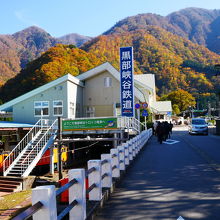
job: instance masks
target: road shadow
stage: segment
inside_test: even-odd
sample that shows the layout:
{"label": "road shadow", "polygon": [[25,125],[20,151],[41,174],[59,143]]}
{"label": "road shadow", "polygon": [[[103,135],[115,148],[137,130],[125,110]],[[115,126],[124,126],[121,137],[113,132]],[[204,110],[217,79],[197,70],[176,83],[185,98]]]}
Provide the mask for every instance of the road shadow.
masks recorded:
{"label": "road shadow", "polygon": [[104,208],[95,219],[98,220],[105,219],[145,219],[149,220],[154,219],[177,219],[180,215],[185,219],[194,219],[215,220],[219,219],[220,213],[220,197],[219,193],[220,187],[220,180],[219,173],[210,168],[205,161],[192,151],[176,134],[182,131],[178,131],[173,134],[172,139],[181,141],[174,145],[158,144],[155,137],[152,138],[145,148],[135,160],[130,168],[121,184],[112,195],[111,199],[107,202]]}

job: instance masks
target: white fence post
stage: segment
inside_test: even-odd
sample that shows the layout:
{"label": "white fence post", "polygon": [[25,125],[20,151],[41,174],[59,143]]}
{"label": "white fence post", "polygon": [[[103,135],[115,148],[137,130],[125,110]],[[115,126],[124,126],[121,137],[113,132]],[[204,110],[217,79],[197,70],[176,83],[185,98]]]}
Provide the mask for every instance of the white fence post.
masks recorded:
{"label": "white fence post", "polygon": [[110,150],[111,158],[112,173],[112,177],[116,178],[120,177],[119,162],[119,152],[117,148],[116,149],[112,149]]}
{"label": "white fence post", "polygon": [[123,146],[118,146],[119,156],[119,169],[121,170],[125,170],[125,145],[121,145]]}
{"label": "white fence post", "polygon": [[132,148],[133,158],[135,158],[136,154],[136,147],[135,138],[133,138],[131,142],[132,144]]}
{"label": "white fence post", "polygon": [[69,177],[69,181],[76,179],[77,181],[77,183],[73,185],[69,188],[69,204],[73,202],[75,200],[77,200],[78,204],[71,209],[69,213],[69,219],[79,220],[83,220],[86,219],[86,196],[85,177],[85,170],[83,169],[72,169],[71,171],[70,169],[68,173]]}
{"label": "white fence post", "polygon": [[133,150],[132,143],[131,139],[128,143],[129,155],[129,160],[132,161],[133,159]]}
{"label": "white fence post", "polygon": [[102,198],[102,193],[101,176],[101,160],[89,160],[88,163],[88,170],[94,167],[96,169],[93,172],[88,174],[88,178],[89,188],[92,184],[96,184],[96,186],[93,190],[89,192],[89,200],[98,201],[100,201]]}
{"label": "white fence post", "polygon": [[44,206],[34,214],[33,215],[33,220],[45,219],[50,220],[56,220],[57,218],[57,211],[56,196],[55,187],[54,185],[50,185],[48,186],[41,186],[37,187],[32,190],[32,205],[40,201],[42,202]]}
{"label": "white fence post", "polygon": [[129,165],[130,162],[129,157],[129,145],[127,141],[125,145],[124,144],[125,154],[125,165]]}
{"label": "white fence post", "polygon": [[102,175],[107,174],[107,176],[103,179],[102,180],[102,187],[110,188],[112,185],[112,175],[111,160],[111,155],[109,154],[101,154],[101,161],[107,160],[108,161],[101,166],[101,171]]}
{"label": "white fence post", "polygon": [[137,137],[137,150],[139,154],[141,148],[140,147],[140,139],[141,135],[140,133]]}

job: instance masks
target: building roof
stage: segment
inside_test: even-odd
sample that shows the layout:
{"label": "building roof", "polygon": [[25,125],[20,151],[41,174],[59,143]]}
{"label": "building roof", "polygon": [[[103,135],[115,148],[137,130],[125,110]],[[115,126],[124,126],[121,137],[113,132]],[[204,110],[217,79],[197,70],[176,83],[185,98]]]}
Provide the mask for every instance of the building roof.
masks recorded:
{"label": "building roof", "polygon": [[[109,62],[106,62],[88,71],[77,76],[77,78],[81,80],[85,80],[95,76],[107,70],[109,73],[113,75],[113,77],[120,81],[120,74],[118,70],[112,66]],[[140,74],[138,75],[134,75],[134,82],[135,86],[139,87],[143,87],[151,91],[153,90],[155,86],[153,85],[155,84],[154,75],[152,74]],[[152,76],[147,76],[150,75]]]}
{"label": "building roof", "polygon": [[63,76],[44,85],[39,87],[16,98],[8,102],[7,102],[0,106],[0,111],[12,111],[12,106],[13,106],[18,103],[29,98],[45,91],[52,87],[56,86],[66,81],[70,81],[77,85],[83,86],[83,83],[78,79],[70,74],[67,74]]}
{"label": "building roof", "polygon": [[168,112],[172,112],[172,108],[171,101],[155,101],[157,102],[153,102],[151,107],[154,112],[158,114],[164,114]]}
{"label": "building roof", "polygon": [[[48,89],[66,81],[70,81],[80,86],[84,86],[83,85],[82,81],[90,78],[103,72],[107,71],[115,78],[119,81],[120,81],[120,74],[110,63],[106,62],[90,70],[75,77],[70,74],[68,74],[44,85],[37,88],[8,102],[0,106],[0,111],[12,111],[12,107],[16,104],[33,96],[43,92]],[[146,89],[150,92],[154,92],[155,90],[155,80],[153,74],[142,74],[140,75],[134,75],[134,87],[135,85],[134,91],[135,95],[141,102],[145,102]]]}
{"label": "building roof", "polygon": [[[119,81],[120,81],[120,75],[119,71],[112,66],[109,62],[106,62],[88,71],[77,76],[77,78],[81,80],[85,80],[95,76],[103,72],[108,71],[113,77]],[[140,74],[142,75],[142,79],[146,79],[143,81],[146,83],[142,83],[143,80],[142,80],[135,76],[137,75],[134,75],[134,91],[135,95],[141,102],[145,102],[145,100],[146,100],[144,96],[146,95],[145,93],[146,89],[152,93],[154,88],[149,86],[147,83],[149,81],[153,81],[149,84],[152,85],[155,83],[154,79],[154,75],[153,77],[151,76],[151,80],[148,76],[144,76],[148,74]],[[149,74],[151,75],[153,74]],[[137,80],[135,79],[137,78]],[[143,91],[144,89],[145,91]]]}
{"label": "building roof", "polygon": [[153,89],[154,92],[155,90],[155,75],[153,74],[135,74],[134,77],[134,79],[145,86],[145,88]]}
{"label": "building roof", "polygon": [[30,128],[34,126],[33,124],[20,123],[5,121],[0,121],[0,129],[3,128],[23,128],[27,127],[25,128]]}

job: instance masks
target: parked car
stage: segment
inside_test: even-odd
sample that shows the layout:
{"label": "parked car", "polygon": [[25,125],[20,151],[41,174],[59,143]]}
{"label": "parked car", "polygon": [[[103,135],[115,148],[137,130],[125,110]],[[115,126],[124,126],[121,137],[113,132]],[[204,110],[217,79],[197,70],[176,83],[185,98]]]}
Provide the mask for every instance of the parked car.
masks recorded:
{"label": "parked car", "polygon": [[200,118],[194,118],[190,121],[192,122],[190,123],[188,131],[189,131],[189,134],[201,134],[208,135],[208,125],[205,120],[206,119]]}

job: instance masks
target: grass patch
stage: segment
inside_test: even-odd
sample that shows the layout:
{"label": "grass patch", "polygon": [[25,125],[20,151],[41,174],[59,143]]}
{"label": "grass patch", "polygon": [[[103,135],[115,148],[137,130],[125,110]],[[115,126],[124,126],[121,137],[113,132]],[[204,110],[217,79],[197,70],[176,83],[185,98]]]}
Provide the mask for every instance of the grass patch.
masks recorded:
{"label": "grass patch", "polygon": [[6,211],[6,210],[11,209],[18,205],[19,205],[23,202],[29,197],[30,197],[32,192],[31,190],[27,190],[25,191],[17,192],[3,196],[0,199],[0,214],[1,214]]}

